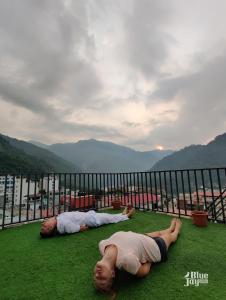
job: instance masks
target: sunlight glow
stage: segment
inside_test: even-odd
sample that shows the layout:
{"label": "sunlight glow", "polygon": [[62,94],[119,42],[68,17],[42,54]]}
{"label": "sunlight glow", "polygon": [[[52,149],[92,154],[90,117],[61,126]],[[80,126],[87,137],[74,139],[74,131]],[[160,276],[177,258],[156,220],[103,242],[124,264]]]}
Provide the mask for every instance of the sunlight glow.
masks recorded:
{"label": "sunlight glow", "polygon": [[158,150],[163,150],[165,148],[161,145],[157,145],[156,148]]}

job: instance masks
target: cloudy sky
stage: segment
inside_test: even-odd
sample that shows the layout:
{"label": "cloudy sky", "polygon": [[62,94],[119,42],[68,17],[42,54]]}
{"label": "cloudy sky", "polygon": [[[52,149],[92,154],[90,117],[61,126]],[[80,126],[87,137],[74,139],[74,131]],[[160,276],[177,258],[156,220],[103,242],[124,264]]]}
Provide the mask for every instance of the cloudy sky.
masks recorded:
{"label": "cloudy sky", "polygon": [[191,144],[205,144],[217,135],[226,132],[226,1],[202,0],[84,0],[0,0],[0,133],[25,140],[36,140],[47,144],[70,142],[92,138],[109,141],[131,147],[138,150],[150,150],[159,146],[169,149],[178,149]]}

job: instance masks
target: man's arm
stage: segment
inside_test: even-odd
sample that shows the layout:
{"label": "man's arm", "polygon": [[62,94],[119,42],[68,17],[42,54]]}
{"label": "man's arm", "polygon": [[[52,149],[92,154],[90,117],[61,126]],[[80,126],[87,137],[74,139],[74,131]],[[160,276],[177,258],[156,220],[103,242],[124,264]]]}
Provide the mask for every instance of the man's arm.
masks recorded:
{"label": "man's arm", "polygon": [[62,222],[61,226],[58,226],[57,228],[60,234],[68,233],[69,234],[80,232],[87,230],[89,228],[85,225],[80,225],[77,223],[76,223],[69,221],[66,221]]}
{"label": "man's arm", "polygon": [[142,264],[138,270],[138,272],[136,274],[137,277],[144,277],[150,272],[151,264],[152,263],[149,262]]}

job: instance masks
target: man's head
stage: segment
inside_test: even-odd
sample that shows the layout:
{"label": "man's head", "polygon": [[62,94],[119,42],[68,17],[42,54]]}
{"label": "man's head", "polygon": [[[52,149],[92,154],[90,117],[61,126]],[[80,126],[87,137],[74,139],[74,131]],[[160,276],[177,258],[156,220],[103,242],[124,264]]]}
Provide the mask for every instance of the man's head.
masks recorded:
{"label": "man's head", "polygon": [[53,235],[54,235],[54,234],[56,230],[57,225],[57,221],[55,217],[52,217],[52,218],[45,220],[42,222],[41,227],[40,235],[43,237],[49,237]]}
{"label": "man's head", "polygon": [[115,269],[110,266],[106,261],[100,260],[102,261],[97,262],[94,269],[94,284],[97,290],[101,291],[102,292],[109,293],[112,291],[112,287],[115,277]]}

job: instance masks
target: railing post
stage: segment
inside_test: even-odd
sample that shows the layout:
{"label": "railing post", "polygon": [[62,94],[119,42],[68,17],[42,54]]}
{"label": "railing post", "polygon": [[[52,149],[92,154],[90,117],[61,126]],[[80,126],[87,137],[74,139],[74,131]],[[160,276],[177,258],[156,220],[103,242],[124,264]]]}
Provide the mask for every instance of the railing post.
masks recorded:
{"label": "railing post", "polygon": [[15,175],[13,175],[13,181],[12,196],[11,211],[11,223],[13,223],[14,211],[14,205],[15,191]]}
{"label": "railing post", "polygon": [[30,176],[28,173],[27,178],[27,183],[28,181],[27,190],[27,195],[26,200],[27,198],[27,202],[26,209],[27,207],[26,212],[26,221],[30,220],[29,219],[30,202],[29,197],[30,199]]}
{"label": "railing post", "polygon": [[198,211],[200,209],[199,196],[198,188],[197,179],[197,175],[196,170],[192,170],[194,171],[195,183],[195,185],[197,198],[196,200],[197,200]]}
{"label": "railing post", "polygon": [[157,186],[156,171],[154,171],[154,181],[155,189],[156,203],[155,204],[157,205],[155,205],[157,212],[158,210],[158,201]]}
{"label": "railing post", "polygon": [[180,216],[180,205],[179,196],[178,181],[177,174],[177,170],[175,170],[175,174],[176,186],[177,200],[177,208],[179,212],[179,218]]}
{"label": "railing post", "polygon": [[170,181],[170,188],[171,198],[171,202],[173,214],[175,213],[174,204],[174,195],[172,181],[172,171],[169,171]]}
{"label": "railing post", "polygon": [[221,181],[219,171],[219,169],[217,169],[218,187],[219,186],[220,199],[222,211],[223,222],[225,223],[225,214],[222,195]]}
{"label": "railing post", "polygon": [[40,215],[41,220],[43,217],[43,213],[42,215],[43,211],[43,191],[44,193],[43,186],[43,173],[41,176],[41,200]]}
{"label": "railing post", "polygon": [[168,201],[168,191],[167,184],[166,175],[166,171],[164,171],[164,180],[165,194],[166,203],[167,213],[169,212]]}
{"label": "railing post", "polygon": [[189,192],[190,202],[190,210],[193,211],[193,202],[191,190],[190,174],[190,173],[188,169],[187,171],[187,175],[188,183]]}
{"label": "railing post", "polygon": [[71,211],[72,201],[72,197],[71,193],[72,187],[72,175],[70,172],[69,177],[69,200],[68,211]]}
{"label": "railing post", "polygon": [[102,205],[102,178],[101,180],[102,174],[101,173],[97,174],[99,175],[99,197],[101,208],[105,207]]}
{"label": "railing post", "polygon": [[164,204],[163,200],[162,185],[162,178],[161,180],[162,172],[160,171],[158,172],[159,178],[159,185],[160,191],[161,203],[161,207],[162,213],[164,210]]}
{"label": "railing post", "polygon": [[149,199],[148,194],[149,196],[148,189],[147,174],[147,172],[145,172],[145,186],[146,190],[145,188],[146,192],[146,207],[147,205],[146,209],[149,210]]}
{"label": "railing post", "polygon": [[182,189],[183,195],[183,199],[184,207],[185,215],[187,215],[187,209],[186,205],[185,192],[184,184],[183,171],[180,171],[181,177]]}
{"label": "railing post", "polygon": [[22,200],[22,196],[23,182],[23,176],[21,173],[20,178],[20,191],[19,206],[19,224],[21,221],[21,212]]}
{"label": "railing post", "polygon": [[138,188],[138,192],[139,206],[139,210],[141,208],[140,201],[140,189],[139,178],[139,174],[140,173],[136,172],[137,182]]}
{"label": "railing post", "polygon": [[212,173],[210,168],[209,170],[209,174],[210,182],[212,197],[212,202],[213,206],[212,207],[212,212],[213,220],[216,221],[216,210],[214,200],[215,200],[214,197],[213,185],[212,178]]}
{"label": "railing post", "polygon": [[206,190],[204,177],[203,170],[201,170],[201,174],[202,184],[203,188],[204,200],[205,209],[207,209],[206,194]]}
{"label": "railing post", "polygon": [[6,175],[5,175],[4,190],[3,204],[3,208],[2,221],[2,228],[4,228],[5,224],[5,212],[6,208],[7,192],[7,180],[8,176]]}
{"label": "railing post", "polygon": [[154,210],[153,195],[153,189],[152,178],[152,174],[154,173],[150,172],[149,175],[150,186],[151,196],[151,208],[153,212]]}

